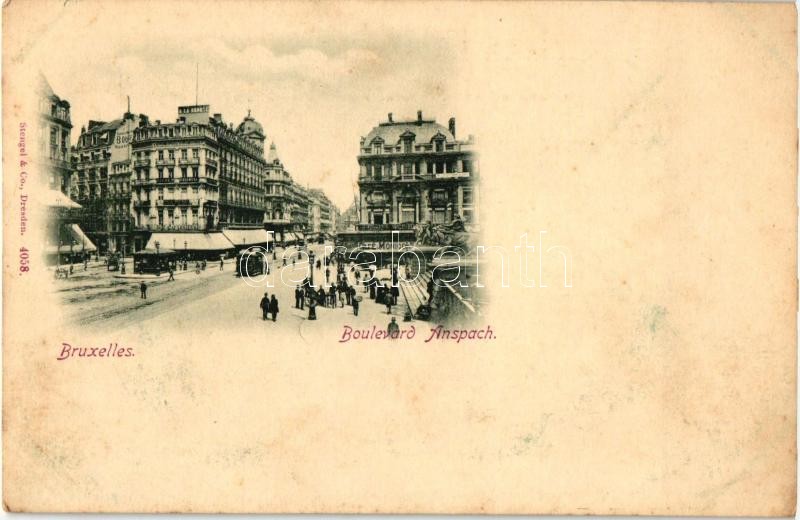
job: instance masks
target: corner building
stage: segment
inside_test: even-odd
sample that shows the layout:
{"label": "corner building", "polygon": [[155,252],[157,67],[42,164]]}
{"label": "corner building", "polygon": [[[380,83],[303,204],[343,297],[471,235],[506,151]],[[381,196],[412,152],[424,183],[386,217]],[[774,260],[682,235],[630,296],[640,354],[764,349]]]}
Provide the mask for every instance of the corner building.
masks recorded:
{"label": "corner building", "polygon": [[479,166],[474,150],[474,139],[460,140],[456,138],[456,119],[451,117],[447,128],[432,119],[424,119],[420,110],[415,121],[394,121],[392,114],[361,139],[358,159],[359,169],[359,230],[375,230],[412,229],[416,224],[429,221],[435,224],[449,223],[457,217],[461,217],[468,228],[475,228],[479,222],[478,199]]}
{"label": "corner building", "polygon": [[[265,137],[262,127],[249,113],[237,128],[224,122],[221,114],[210,115],[208,104],[178,107],[178,117],[175,123],[163,124],[159,121],[138,127],[133,134],[133,208],[135,221],[137,250],[145,246],[148,234],[198,231],[206,233],[229,228],[244,229],[263,229],[264,221],[265,163],[263,149]],[[188,236],[180,236],[175,247],[193,249],[192,243],[203,243]]]}

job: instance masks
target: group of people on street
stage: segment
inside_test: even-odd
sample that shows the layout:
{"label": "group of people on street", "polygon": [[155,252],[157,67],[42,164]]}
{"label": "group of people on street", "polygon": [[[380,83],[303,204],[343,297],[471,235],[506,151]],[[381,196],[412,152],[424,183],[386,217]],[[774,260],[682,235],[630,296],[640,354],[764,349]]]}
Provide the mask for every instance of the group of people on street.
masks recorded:
{"label": "group of people on street", "polygon": [[274,293],[270,298],[266,291],[260,302],[260,307],[262,311],[262,319],[266,321],[269,319],[269,315],[271,314],[271,318],[274,323],[276,321],[279,310],[279,306],[277,298]]}

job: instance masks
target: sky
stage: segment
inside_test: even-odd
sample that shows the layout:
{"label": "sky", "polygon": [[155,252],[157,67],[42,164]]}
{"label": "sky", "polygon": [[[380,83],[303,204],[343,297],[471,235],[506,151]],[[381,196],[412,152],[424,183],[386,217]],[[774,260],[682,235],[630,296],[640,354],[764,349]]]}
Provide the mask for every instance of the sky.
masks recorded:
{"label": "sky", "polygon": [[35,60],[57,94],[72,103],[73,143],[88,120],[109,120],[121,117],[130,95],[131,110],[165,122],[177,119],[177,106],[198,103],[210,105],[212,113],[221,112],[225,120],[238,125],[249,110],[264,127],[268,143],[275,142],[281,159],[296,181],[310,187],[321,187],[343,212],[353,201],[358,168],[356,157],[360,139],[392,111],[395,120],[415,118],[417,110],[445,125],[450,117],[459,115],[451,97],[453,81],[457,74],[457,56],[445,35],[434,33],[424,24],[385,23],[377,11],[353,16],[341,12],[325,13],[325,9],[283,11],[285,4],[263,5],[257,9],[240,3],[227,10],[184,9],[194,4],[178,3],[176,9],[127,9],[106,10],[93,3],[90,9],[81,4],[59,16],[35,42],[35,50],[26,57]]}

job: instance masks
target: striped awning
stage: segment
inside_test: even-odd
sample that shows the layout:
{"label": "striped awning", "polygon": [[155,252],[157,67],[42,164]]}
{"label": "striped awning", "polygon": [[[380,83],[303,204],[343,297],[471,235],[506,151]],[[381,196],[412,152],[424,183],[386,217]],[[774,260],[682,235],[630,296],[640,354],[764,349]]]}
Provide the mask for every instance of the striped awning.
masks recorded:
{"label": "striped awning", "polygon": [[221,231],[230,242],[237,246],[266,245],[270,242],[270,236],[265,229],[226,229]]}
{"label": "striped awning", "polygon": [[216,232],[204,233],[200,232],[194,233],[167,233],[153,232],[146,246],[149,249],[156,249],[155,243],[159,241],[159,247],[173,249],[177,251],[189,250],[194,251],[224,251],[234,249],[234,244],[221,232]]}
{"label": "striped awning", "polygon": [[97,247],[93,243],[85,234],[78,224],[71,224],[63,228],[69,233],[69,236],[61,236],[61,243],[60,247],[52,243],[45,248],[45,253],[55,254],[57,251],[61,253],[70,253],[93,252],[97,251]]}

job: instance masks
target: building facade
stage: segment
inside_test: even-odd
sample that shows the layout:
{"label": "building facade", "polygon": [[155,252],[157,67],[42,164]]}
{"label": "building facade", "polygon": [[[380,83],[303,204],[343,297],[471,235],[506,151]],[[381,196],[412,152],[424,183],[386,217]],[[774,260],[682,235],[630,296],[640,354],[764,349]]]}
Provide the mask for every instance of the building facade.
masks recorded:
{"label": "building facade", "polygon": [[286,234],[292,231],[292,214],[294,202],[292,195],[292,188],[293,180],[290,174],[285,168],[278,155],[276,146],[272,142],[267,157],[265,171],[265,205],[264,226],[266,230],[273,231],[276,242],[284,242],[287,238]]}
{"label": "building facade", "polygon": [[429,221],[435,224],[448,223],[460,217],[467,227],[474,229],[479,223],[478,198],[479,165],[474,150],[474,140],[472,136],[465,140],[456,139],[456,118],[450,118],[448,127],[441,126],[433,119],[424,119],[421,110],[414,121],[394,121],[391,112],[386,121],[373,128],[360,142],[359,165],[359,230],[413,229],[416,224]]}
{"label": "building facade", "polygon": [[309,203],[310,207],[309,212],[309,232],[316,235],[334,233],[335,227],[337,209],[321,189],[309,189]]}
{"label": "building facade", "polygon": [[354,202],[343,212],[338,216],[335,228],[337,232],[351,231],[355,231],[360,221],[359,220],[358,204]]}
{"label": "building facade", "polygon": [[38,142],[40,147],[39,155],[42,159],[41,171],[47,176],[46,182],[50,189],[58,190],[63,193],[67,193],[71,167],[70,161],[71,153],[71,145],[70,140],[72,127],[69,102],[56,95],[44,76],[39,76],[38,94],[39,128]]}
{"label": "building facade", "polygon": [[131,174],[132,170],[132,133],[140,125],[146,125],[148,120],[144,114],[136,115],[126,111],[121,118],[110,122],[90,120],[87,127],[83,127],[72,152],[72,172],[69,178],[68,192],[71,198],[83,206],[84,210],[82,225],[86,233],[95,243],[101,253],[109,251],[122,251],[129,235],[133,231]]}
{"label": "building facade", "polygon": [[290,185],[291,202],[292,200],[290,217],[291,221],[291,231],[295,234],[305,235],[309,232],[310,224],[310,197],[307,189],[295,182]]}
{"label": "building facade", "polygon": [[135,240],[137,249],[145,246],[149,232],[166,232],[217,231],[227,227],[246,228],[259,228],[263,226],[264,188],[263,128],[248,114],[237,129],[223,121],[221,114],[210,115],[208,104],[178,107],[178,117],[175,123],[163,124],[159,121],[137,128],[133,134],[134,174],[133,212],[136,232]]}

